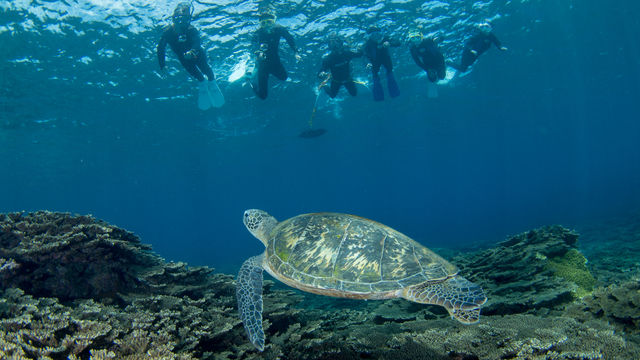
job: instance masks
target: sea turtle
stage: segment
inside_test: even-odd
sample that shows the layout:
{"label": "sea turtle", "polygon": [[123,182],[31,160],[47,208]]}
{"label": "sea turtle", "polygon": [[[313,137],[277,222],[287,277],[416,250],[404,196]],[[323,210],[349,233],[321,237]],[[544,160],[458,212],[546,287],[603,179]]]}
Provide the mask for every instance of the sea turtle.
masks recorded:
{"label": "sea turtle", "polygon": [[440,305],[446,308],[452,317],[465,324],[471,324],[479,321],[480,309],[487,299],[481,287],[457,275],[457,268],[430,250],[410,238],[387,226],[358,216],[335,213],[319,213],[299,215],[281,222],[262,210],[251,209],[245,211],[243,221],[248,230],[266,246],[265,253],[250,258],[243,263],[238,275],[236,292],[240,316],[251,342],[258,350],[263,351],[265,342],[262,321],[262,271],[266,270],[273,277],[292,287],[316,294],[355,299],[387,299],[400,297],[419,303]]}

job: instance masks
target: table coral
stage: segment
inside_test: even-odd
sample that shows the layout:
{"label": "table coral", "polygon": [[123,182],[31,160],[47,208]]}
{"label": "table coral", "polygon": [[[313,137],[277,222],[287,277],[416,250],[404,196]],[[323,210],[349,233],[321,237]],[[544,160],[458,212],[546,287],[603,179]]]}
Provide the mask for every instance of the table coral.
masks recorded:
{"label": "table coral", "polygon": [[492,248],[472,254],[454,258],[452,262],[460,266],[462,274],[470,280],[482,285],[488,295],[489,300],[482,311],[484,315],[497,314],[522,313],[542,308],[551,308],[572,302],[575,298],[583,296],[593,289],[596,282],[585,264],[586,260],[577,248],[578,234],[560,226],[548,226],[514,236]]}

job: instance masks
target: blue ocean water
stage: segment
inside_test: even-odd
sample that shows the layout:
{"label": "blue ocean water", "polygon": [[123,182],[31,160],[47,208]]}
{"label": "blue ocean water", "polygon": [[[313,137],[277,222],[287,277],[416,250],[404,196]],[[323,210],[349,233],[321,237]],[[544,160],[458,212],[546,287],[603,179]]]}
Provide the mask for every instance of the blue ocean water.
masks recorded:
{"label": "blue ocean water", "polygon": [[[271,1],[280,22],[291,30],[305,57],[298,64],[283,42],[281,56],[292,78],[284,84],[271,77],[269,99],[257,100],[249,87],[227,81],[235,65],[247,55],[260,1],[195,1],[195,21],[227,102],[220,110],[198,111],[196,104],[197,86],[168,51],[169,77],[159,77],[155,46],[177,1],[18,1],[0,3],[0,212],[44,209],[92,215],[134,232],[167,259],[234,272],[245,258],[262,252],[262,245],[245,230],[241,218],[245,208],[261,208],[281,220],[306,212],[328,211],[352,213],[385,223],[430,247],[462,248],[484,246],[541,225],[556,224],[579,227],[601,218],[637,212],[640,207],[640,104],[640,14],[638,2],[556,1],[333,1]],[[394,36],[403,37],[415,24],[423,24],[426,33],[438,33],[447,59],[457,61],[465,39],[472,33],[474,23],[491,18],[496,33],[509,50],[502,53],[493,48],[481,57],[471,72],[440,87],[438,98],[427,97],[427,81],[410,58],[406,45],[392,51],[402,96],[376,104],[365,86],[354,99],[343,91],[338,102],[321,95],[312,125],[328,130],[325,135],[308,140],[297,136],[308,127],[316,97],[317,74],[326,34],[333,29],[347,35],[353,47],[363,42],[366,26],[377,23]],[[355,75],[368,82],[364,61],[353,61]]]}

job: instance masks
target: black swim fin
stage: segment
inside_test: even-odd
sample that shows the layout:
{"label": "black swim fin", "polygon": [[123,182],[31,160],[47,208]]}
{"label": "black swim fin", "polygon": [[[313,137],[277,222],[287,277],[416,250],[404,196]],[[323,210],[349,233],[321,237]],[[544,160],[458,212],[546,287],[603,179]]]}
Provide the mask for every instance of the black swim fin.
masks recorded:
{"label": "black swim fin", "polygon": [[379,77],[375,77],[374,76],[372,89],[374,101],[383,101],[384,99],[384,93],[381,82]]}
{"label": "black swim fin", "polygon": [[393,98],[397,97],[400,95],[400,91],[397,83],[393,74],[393,73],[389,72],[388,74],[387,72],[387,84],[389,92],[389,95]]}

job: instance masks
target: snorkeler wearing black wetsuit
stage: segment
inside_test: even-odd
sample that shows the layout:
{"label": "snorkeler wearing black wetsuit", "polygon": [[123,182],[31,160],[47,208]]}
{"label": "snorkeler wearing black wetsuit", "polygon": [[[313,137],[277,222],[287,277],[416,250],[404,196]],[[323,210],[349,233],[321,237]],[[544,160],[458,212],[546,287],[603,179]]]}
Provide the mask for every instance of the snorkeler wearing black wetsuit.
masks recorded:
{"label": "snorkeler wearing black wetsuit", "polygon": [[391,57],[389,51],[389,47],[399,47],[401,43],[397,40],[392,40],[386,35],[384,35],[378,27],[372,26],[366,31],[370,35],[364,46],[363,51],[369,60],[372,71],[373,83],[373,93],[375,102],[384,100],[384,93],[380,82],[379,71],[381,66],[385,67],[387,79],[388,90],[391,97],[395,97],[399,95],[399,90],[393,74]]}
{"label": "snorkeler wearing black wetsuit", "polygon": [[492,31],[492,26],[487,22],[477,25],[479,32],[468,40],[465,44],[462,54],[460,64],[453,64],[452,67],[461,72],[466,72],[469,67],[477,60],[479,56],[488,50],[493,43],[500,51],[505,51],[508,49],[500,44],[501,43]]}
{"label": "snorkeler wearing black wetsuit", "polygon": [[260,15],[260,26],[254,35],[252,40],[255,50],[257,69],[257,85],[252,80],[252,87],[257,96],[262,99],[266,99],[268,86],[268,76],[271,74],[283,81],[288,78],[288,73],[282,64],[278,53],[280,40],[283,37],[295,53],[296,60],[300,59],[294,40],[291,34],[282,26],[275,24],[276,16],[267,12]]}
{"label": "snorkeler wearing black wetsuit", "polygon": [[357,96],[357,90],[356,85],[351,75],[350,61],[354,58],[363,56],[362,52],[356,52],[345,49],[343,40],[335,34],[329,34],[329,44],[330,53],[323,57],[321,69],[318,75],[321,79],[326,79],[328,75],[326,71],[330,71],[331,77],[330,87],[325,87],[325,91],[331,98],[335,98],[341,86],[346,88],[350,95]]}
{"label": "snorkeler wearing black wetsuit", "polygon": [[409,46],[411,55],[417,65],[426,71],[429,81],[436,82],[445,78],[446,74],[446,69],[444,56],[432,38],[423,38],[422,33],[418,32],[409,33]]}
{"label": "snorkeler wearing black wetsuit", "polygon": [[163,70],[165,66],[165,61],[166,45],[168,44],[176,55],[183,66],[189,73],[200,82],[204,81],[203,72],[209,81],[213,81],[215,77],[211,68],[207,62],[207,54],[201,46],[198,30],[190,24],[192,15],[191,4],[184,2],[179,4],[174,11],[172,24],[168,26],[162,35],[157,47],[157,52],[160,69]]}

